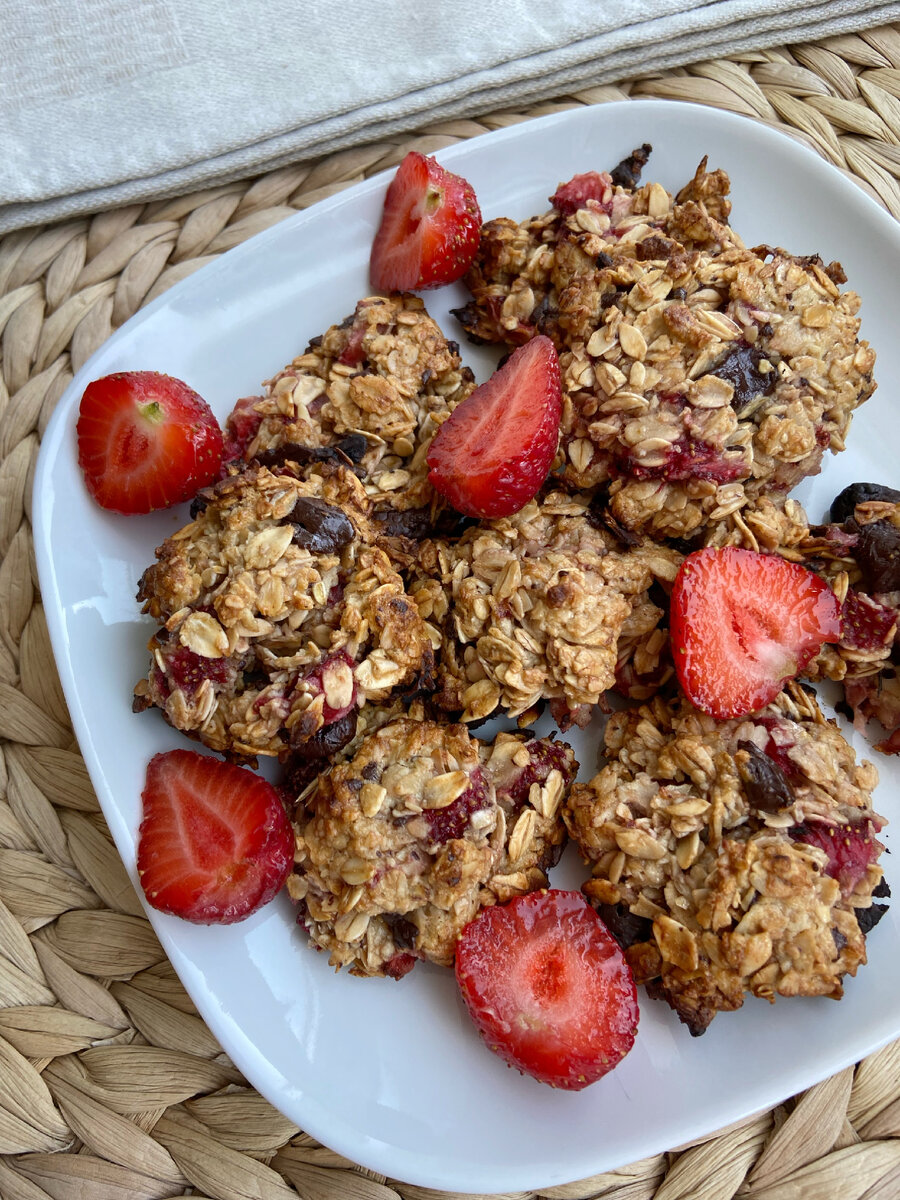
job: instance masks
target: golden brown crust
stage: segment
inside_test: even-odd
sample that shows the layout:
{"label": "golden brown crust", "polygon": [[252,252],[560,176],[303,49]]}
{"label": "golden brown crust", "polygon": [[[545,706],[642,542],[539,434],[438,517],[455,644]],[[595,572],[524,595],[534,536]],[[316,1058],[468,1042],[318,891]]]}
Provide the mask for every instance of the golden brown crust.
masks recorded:
{"label": "golden brown crust", "polygon": [[728,225],[727,176],[701,168],[675,201],[656,182],[631,190],[609,184],[603,197],[566,216],[555,209],[518,227],[497,220],[485,226],[479,255],[467,280],[475,299],[460,313],[464,326],[479,339],[518,344],[541,332],[552,336],[560,353],[564,398],[561,434],[566,480],[575,488],[608,488],[613,515],[627,528],[657,537],[691,537],[768,493],[783,493],[819,469],[824,449],[842,450],[853,410],[873,393],[874,352],[859,339],[858,296],[837,289],[838,267],[764,246],[748,250]]}
{"label": "golden brown crust", "polygon": [[682,556],[651,541],[618,550],[613,537],[590,522],[586,500],[555,492],[530,503],[514,516],[474,527],[457,540],[425,543],[418,558],[421,575],[410,590],[441,649],[439,673],[443,704],[467,721],[478,720],[499,709],[518,716],[542,700],[559,701],[563,711],[597,704],[605,691],[615,685],[620,638],[650,632],[663,613],[647,599],[647,590],[656,578],[671,581]]}
{"label": "golden brown crust", "polygon": [[266,393],[247,408],[260,419],[258,428],[242,452],[246,460],[294,444],[313,447],[333,446],[349,435],[361,435],[366,439],[361,462],[367,496],[376,504],[400,509],[424,507],[433,500],[425,459],[430,441],[443,419],[475,388],[471,370],[462,366],[456,346],[449,343],[418,297],[413,295],[371,296],[359,301],[352,317],[328,330],[266,384]]}
{"label": "golden brown crust", "polygon": [[547,884],[546,868],[557,860],[565,834],[559,809],[577,768],[571,750],[564,744],[500,734],[491,745],[472,739],[464,726],[398,718],[362,740],[353,757],[320,776],[296,810],[296,869],[287,886],[314,944],[330,953],[330,962],[360,975],[403,975],[419,957],[445,966],[452,963],[457,936],[480,908]]}
{"label": "golden brown crust", "polygon": [[[605,732],[609,763],[589,783],[574,786],[565,813],[568,829],[593,869],[583,891],[599,906],[620,906],[643,923],[629,940],[628,957],[639,978],[669,1002],[694,1033],[701,1033],[717,1011],[738,1008],[745,992],[772,1000],[777,996],[842,995],[842,977],[865,962],[865,942],[856,913],[870,906],[882,873],[873,836],[884,822],[872,810],[871,793],[878,776],[870,762],[859,763],[835,725],[825,720],[811,696],[794,686],[758,715],[718,723],[695,710],[681,696],[613,715]],[[866,840],[873,849],[868,866],[832,878],[822,841],[835,828]]]}
{"label": "golden brown crust", "polygon": [[165,541],[157,552],[157,563],[143,574],[138,595],[146,611],[164,624],[149,644],[153,658],[148,676],[136,687],[136,709],[157,705],[172,724],[214,749],[236,757],[282,756],[341,715],[369,702],[381,702],[431,669],[432,649],[425,627],[384,551],[377,546],[369,517],[370,503],[359,480],[346,468],[325,464],[302,479],[294,465],[271,470],[257,465],[233,474],[203,494],[204,505],[193,522]]}

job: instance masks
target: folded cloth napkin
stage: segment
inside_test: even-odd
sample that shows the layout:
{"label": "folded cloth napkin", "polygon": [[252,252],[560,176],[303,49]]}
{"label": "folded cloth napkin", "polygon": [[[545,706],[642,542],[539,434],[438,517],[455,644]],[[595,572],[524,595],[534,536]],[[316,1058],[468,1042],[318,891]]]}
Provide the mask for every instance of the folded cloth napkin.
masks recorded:
{"label": "folded cloth napkin", "polygon": [[33,224],[185,191],[300,161],[448,117],[483,113],[690,62],[869,28],[900,18],[900,4],[867,0],[619,0],[568,0],[540,5],[533,0],[350,0],[246,0],[229,6],[218,0],[40,0],[4,0],[0,28],[0,233]]}

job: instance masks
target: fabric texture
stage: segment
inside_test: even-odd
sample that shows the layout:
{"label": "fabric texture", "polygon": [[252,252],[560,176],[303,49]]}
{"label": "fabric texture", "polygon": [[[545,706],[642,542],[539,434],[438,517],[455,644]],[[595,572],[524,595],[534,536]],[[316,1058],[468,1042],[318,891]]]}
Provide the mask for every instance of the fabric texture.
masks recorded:
{"label": "fabric texture", "polygon": [[41,0],[5,0],[0,35],[0,232],[222,182],[334,151],[443,118],[483,113],[686,63],[874,27],[900,18],[900,4],[867,0],[724,0],[698,5],[691,0],[568,0],[539,7],[529,0],[436,0],[418,7],[393,0],[248,0],[233,6],[205,0]]}

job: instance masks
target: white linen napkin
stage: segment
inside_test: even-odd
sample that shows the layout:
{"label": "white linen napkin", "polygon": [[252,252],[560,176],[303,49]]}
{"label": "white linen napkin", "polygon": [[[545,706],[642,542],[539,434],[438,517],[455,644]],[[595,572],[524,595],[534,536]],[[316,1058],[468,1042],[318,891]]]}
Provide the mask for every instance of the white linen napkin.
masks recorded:
{"label": "white linen napkin", "polygon": [[900,18],[900,4],[868,0],[712,0],[564,0],[541,5],[532,0],[235,0],[21,0],[3,0],[0,16],[0,232],[227,181],[453,116],[477,114],[537,101],[578,88],[754,48],[794,43],[886,24]]}

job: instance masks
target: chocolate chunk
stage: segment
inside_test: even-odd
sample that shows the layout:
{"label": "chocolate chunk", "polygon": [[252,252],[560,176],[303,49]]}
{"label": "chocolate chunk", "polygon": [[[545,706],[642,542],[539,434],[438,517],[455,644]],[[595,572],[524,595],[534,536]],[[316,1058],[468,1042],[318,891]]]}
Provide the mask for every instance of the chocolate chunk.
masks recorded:
{"label": "chocolate chunk", "polygon": [[629,547],[640,545],[642,539],[619,522],[612,513],[607,506],[605,498],[595,497],[592,501],[585,515],[589,524],[595,529],[608,531],[622,544]]}
{"label": "chocolate chunk", "polygon": [[890,503],[900,503],[900,492],[887,486],[873,483],[858,482],[847,486],[835,497],[830,509],[830,518],[832,522],[841,523],[852,517],[857,505],[870,501],[882,501]]}
{"label": "chocolate chunk", "polygon": [[[759,395],[769,395],[774,392],[778,376],[776,369],[768,359],[765,351],[756,344],[752,346],[744,341],[731,343],[731,347],[719,364],[710,368],[710,373],[732,384],[734,393],[731,403],[734,409],[738,412]],[[760,364],[764,361],[769,362],[770,369],[765,371],[760,370]]]}
{"label": "chocolate chunk", "polygon": [[775,761],[762,751],[752,742],[743,740],[738,743],[738,750],[745,752],[749,756],[746,761],[736,761],[746,797],[751,807],[761,812],[776,812],[793,804],[795,798],[793,790],[785,774]]}
{"label": "chocolate chunk", "polygon": [[668,260],[684,248],[676,241],[659,235],[650,235],[635,244],[635,252],[637,261]]}
{"label": "chocolate chunk", "polygon": [[854,553],[858,565],[861,571],[865,590],[869,593],[887,593],[900,590],[900,530],[887,520],[881,520],[859,527],[858,538]]}
{"label": "chocolate chunk", "polygon": [[615,905],[600,904],[595,906],[597,913],[624,950],[639,942],[651,941],[653,937],[652,921],[631,913],[626,905],[620,903]]}
{"label": "chocolate chunk", "polygon": [[383,913],[382,917],[390,932],[395,945],[401,950],[406,951],[414,950],[419,931],[417,926],[404,915],[393,913]]}
{"label": "chocolate chunk", "polygon": [[855,913],[860,930],[865,935],[869,933],[880,921],[889,908],[887,904],[874,903],[868,908],[859,908],[855,909]]}
{"label": "chocolate chunk", "polygon": [[294,798],[300,795],[306,788],[326,767],[333,756],[352,740],[356,732],[358,711],[353,709],[343,717],[322,728],[311,737],[292,748],[292,752],[286,763],[285,790]]}
{"label": "chocolate chunk", "polygon": [[429,536],[431,529],[431,517],[429,508],[420,508],[401,511],[391,510],[374,513],[375,519],[379,524],[384,535],[390,537],[403,537],[415,541],[420,541]]}
{"label": "chocolate chunk", "polygon": [[270,469],[292,463],[303,465],[313,462],[322,461],[333,456],[332,448],[313,447],[297,444],[284,444],[280,446],[259,452],[255,457],[256,462]]}
{"label": "chocolate chunk", "polygon": [[613,183],[623,188],[632,189],[639,185],[642,169],[647,162],[652,151],[652,146],[646,142],[641,147],[634,149],[630,155],[624,159],[610,172]]}
{"label": "chocolate chunk", "polygon": [[358,464],[367,452],[368,444],[366,437],[361,434],[350,434],[343,438],[335,445],[334,449],[345,455],[353,464]]}
{"label": "chocolate chunk", "polygon": [[319,729],[314,735],[300,742],[295,746],[289,770],[302,763],[315,763],[317,775],[323,764],[329,760],[341,749],[350,742],[356,733],[358,714],[358,709],[354,708],[344,716]]}
{"label": "chocolate chunk", "polygon": [[402,511],[389,510],[374,513],[374,519],[379,522],[383,534],[388,537],[402,537],[418,542],[430,537],[440,537],[446,539],[457,539],[470,527],[478,523],[476,518],[465,516],[450,508],[443,509],[434,518],[429,507]]}
{"label": "chocolate chunk", "polygon": [[191,520],[196,520],[206,509],[209,503],[214,499],[215,493],[211,488],[202,489],[196,494],[191,503],[189,513]]}
{"label": "chocolate chunk", "polygon": [[297,544],[308,549],[315,554],[328,554],[335,553],[354,539],[355,531],[351,522],[342,510],[316,497],[299,497],[285,521],[295,525],[295,532],[292,540]]}
{"label": "chocolate chunk", "polygon": [[304,465],[315,462],[334,461],[356,464],[360,462],[368,447],[367,439],[362,434],[351,434],[344,438],[333,446],[316,447],[293,443],[283,445],[262,451],[255,456],[255,460],[261,465],[270,469],[293,463]]}

